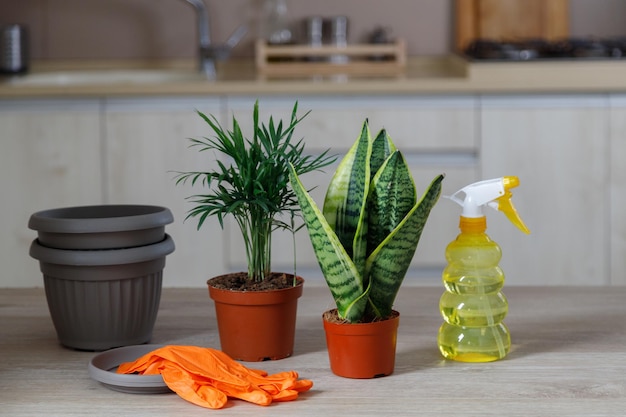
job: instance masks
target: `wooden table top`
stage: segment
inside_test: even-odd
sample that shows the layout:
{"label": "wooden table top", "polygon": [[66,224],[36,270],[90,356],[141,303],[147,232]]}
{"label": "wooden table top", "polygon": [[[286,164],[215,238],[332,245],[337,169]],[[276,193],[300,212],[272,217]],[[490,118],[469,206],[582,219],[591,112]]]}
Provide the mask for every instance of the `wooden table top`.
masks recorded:
{"label": "wooden table top", "polygon": [[[197,416],[213,412],[225,415],[258,416],[373,416],[398,415],[599,416],[624,416],[626,406],[626,287],[504,287],[511,306],[506,321],[511,332],[513,344],[511,352],[504,360],[483,364],[472,364],[447,361],[440,356],[436,344],[437,330],[442,320],[437,307],[442,287],[404,287],[398,297],[396,307],[401,313],[395,373],[391,376],[370,380],[351,380],[336,376],[330,371],[321,319],[322,312],[334,306],[326,287],[306,287],[299,304],[295,351],[292,357],[278,361],[244,364],[249,367],[274,372],[297,370],[302,378],[314,380],[314,388],[295,401],[263,407],[232,399],[224,411],[211,411],[188,403],[174,394],[137,395],[112,391],[89,377],[86,366],[95,353],[70,350],[59,345],[48,311],[43,289],[0,289],[0,414],[8,416],[79,416]],[[219,348],[213,305],[206,291],[199,289],[169,289],[164,289],[152,343],[187,344]]]}

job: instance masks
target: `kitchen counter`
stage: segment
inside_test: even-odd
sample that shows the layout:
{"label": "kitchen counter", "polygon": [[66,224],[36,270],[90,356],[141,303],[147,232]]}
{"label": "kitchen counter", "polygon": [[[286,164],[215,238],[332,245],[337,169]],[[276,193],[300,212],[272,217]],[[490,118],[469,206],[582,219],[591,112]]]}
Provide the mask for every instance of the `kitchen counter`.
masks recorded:
{"label": "kitchen counter", "polygon": [[[511,308],[506,320],[512,334],[512,351],[505,360],[483,364],[460,363],[442,360],[436,346],[436,334],[441,321],[436,305],[443,289],[436,287],[405,287],[398,296],[396,307],[401,313],[395,373],[387,377],[370,380],[351,380],[338,377],[330,373],[321,320],[322,311],[333,306],[327,287],[308,286],[299,304],[295,351],[292,357],[278,361],[245,364],[272,372],[294,369],[304,378],[313,380],[315,387],[295,401],[262,407],[231,399],[227,410],[214,414],[250,416],[314,416],[327,415],[366,416],[403,415],[594,416],[622,416],[626,407],[626,287],[505,287]],[[0,407],[4,416],[65,416],[69,415],[112,416],[205,416],[212,412],[186,402],[174,394],[142,395],[115,392],[88,377],[87,364],[94,353],[66,349],[58,344],[42,289],[1,289],[0,294]],[[201,289],[164,289],[152,343],[183,344],[219,347],[213,308],[206,291]]]}
{"label": "kitchen counter", "polygon": [[[409,59],[406,70],[402,75],[385,77],[351,77],[341,76],[316,77],[268,78],[256,73],[253,60],[232,60],[218,66],[218,80],[209,82],[196,73],[193,62],[143,62],[133,61],[113,62],[48,62],[34,63],[28,75],[0,78],[0,98],[92,96],[209,95],[326,94],[330,95],[389,94],[524,93],[626,92],[626,60],[595,61],[591,60],[535,62],[469,62],[456,55],[437,57],[414,57]],[[142,79],[140,71],[149,71]]]}

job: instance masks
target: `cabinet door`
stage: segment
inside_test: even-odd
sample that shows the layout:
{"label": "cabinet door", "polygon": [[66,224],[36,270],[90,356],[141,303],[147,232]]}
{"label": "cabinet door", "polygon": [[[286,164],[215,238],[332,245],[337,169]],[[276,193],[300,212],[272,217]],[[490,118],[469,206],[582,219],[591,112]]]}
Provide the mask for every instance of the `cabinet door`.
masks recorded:
{"label": "cabinet door", "polygon": [[520,186],[513,190],[513,203],[531,231],[531,235],[525,235],[510,224],[503,214],[488,209],[488,234],[501,245],[503,252],[502,266],[509,284],[547,285],[600,285],[608,283],[609,246],[608,241],[608,167],[606,160],[608,153],[608,112],[606,96],[568,96],[488,97],[483,99],[481,125],[482,134],[481,153],[484,179],[510,175],[520,176]]}
{"label": "cabinet door", "polygon": [[0,187],[3,191],[2,212],[4,219],[0,224],[0,263],[3,267],[3,272],[0,276],[0,287],[25,287],[42,286],[43,282],[36,260],[29,257],[28,252],[30,244],[37,233],[27,228],[28,218],[36,211],[64,206],[102,204],[100,158],[100,103],[96,100],[39,100],[29,99],[0,101],[0,170]]}
{"label": "cabinet door", "polygon": [[213,155],[190,148],[188,138],[192,137],[211,136],[211,132],[203,120],[196,114],[196,110],[221,118],[220,102],[216,99],[198,99],[183,97],[160,98],[114,99],[106,101],[106,143],[104,155],[106,178],[106,198],[109,203],[152,204],[168,207],[174,215],[174,224],[166,226],[166,232],[171,235],[176,245],[176,250],[168,256],[163,285],[173,287],[200,287],[211,277],[225,272],[223,249],[224,233],[215,219],[209,219],[198,232],[196,219],[185,220],[188,211],[193,205],[185,199],[193,194],[202,194],[202,186],[175,185],[175,171],[207,171],[213,164]]}
{"label": "cabinet door", "polygon": [[[325,96],[300,99],[292,97],[264,97],[259,100],[260,120],[268,121],[270,115],[288,122],[294,102],[298,100],[299,115],[312,111],[296,128],[296,138],[305,138],[307,153],[318,154],[328,149],[339,157],[336,163],[320,172],[306,174],[301,179],[307,188],[316,187],[311,194],[321,208],[327,187],[339,161],[360,134],[363,122],[368,119],[372,135],[376,135],[380,129],[385,128],[398,148],[402,151],[412,168],[418,193],[422,194],[432,179],[439,173],[446,173],[443,194],[451,194],[464,184],[477,178],[475,123],[476,119],[475,99],[470,97],[446,97],[360,96],[339,98]],[[441,199],[432,212],[423,234],[407,279],[416,282],[439,282],[441,270],[444,264],[445,245],[456,236],[458,228],[458,212],[453,203]],[[322,277],[307,232],[303,230],[295,235],[296,246],[297,272],[309,277]],[[273,237],[273,266],[275,270],[293,271],[294,255],[291,233],[276,233]],[[252,110],[255,98],[242,98],[228,99],[228,116],[236,115],[245,133],[252,131]],[[243,252],[242,242],[235,229],[229,247],[229,264],[235,269],[245,267],[239,254]]]}
{"label": "cabinet door", "polygon": [[611,114],[610,119],[611,125],[610,138],[610,189],[611,193],[610,208],[610,225],[611,258],[610,269],[611,285],[622,285],[626,284],[626,239],[626,173],[624,157],[626,153],[626,95],[616,95],[611,97]]}

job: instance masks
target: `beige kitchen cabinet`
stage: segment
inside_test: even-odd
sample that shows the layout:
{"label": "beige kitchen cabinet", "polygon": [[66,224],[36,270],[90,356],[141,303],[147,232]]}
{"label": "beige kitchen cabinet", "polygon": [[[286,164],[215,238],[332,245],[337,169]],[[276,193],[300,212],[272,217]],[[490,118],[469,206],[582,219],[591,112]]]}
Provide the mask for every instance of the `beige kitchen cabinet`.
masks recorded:
{"label": "beige kitchen cabinet", "polygon": [[[296,138],[304,138],[309,153],[318,154],[327,149],[338,157],[337,163],[321,172],[305,174],[301,179],[308,188],[316,187],[311,194],[319,205],[323,204],[324,194],[338,162],[360,134],[363,122],[368,119],[372,135],[376,135],[381,128],[385,128],[411,165],[419,194],[423,193],[430,181],[439,173],[446,173],[443,194],[450,194],[467,182],[475,181],[478,175],[475,98],[467,96],[438,97],[374,96],[337,97],[263,97],[259,99],[261,120],[268,120],[269,116],[288,122],[294,102],[298,100],[299,115],[312,111],[296,128]],[[444,252],[446,244],[456,236],[458,228],[458,215],[454,204],[442,198],[434,208],[423,234],[409,274],[413,283],[439,283],[441,270],[444,264]],[[297,272],[310,278],[321,279],[321,275],[307,232],[303,229],[295,235],[296,246]],[[275,270],[293,272],[294,254],[292,233],[280,232],[273,237],[273,266]],[[237,97],[227,99],[227,112],[229,117],[236,116],[244,132],[252,132],[252,109],[256,98]],[[239,254],[243,253],[243,243],[239,237],[239,232],[233,229],[229,240],[228,263],[232,269],[241,269],[246,265]]]}
{"label": "beige kitchen cabinet", "polygon": [[[626,95],[432,96],[319,96],[267,96],[259,98],[262,121],[270,115],[287,120],[295,100],[299,99],[300,115],[312,110],[295,131],[313,154],[329,148],[341,158],[359,134],[363,121],[368,118],[373,135],[384,126],[412,166],[419,193],[437,173],[446,173],[443,195],[449,195],[473,181],[507,175],[519,175],[522,185],[514,191],[513,201],[532,232],[527,236],[518,231],[501,213],[488,210],[488,233],[503,247],[502,265],[509,285],[584,285],[625,284],[626,218],[623,213],[626,202],[626,171],[621,168],[621,157],[626,151]],[[175,171],[201,170],[212,166],[214,155],[189,149],[186,138],[212,135],[195,110],[214,115],[229,128],[235,114],[245,133],[251,134],[252,110],[256,97],[238,96],[217,97],[173,96],[163,97],[79,99],[29,99],[0,101],[0,123],[3,212],[9,220],[1,222],[0,259],[7,270],[0,279],[0,287],[42,286],[38,263],[28,256],[28,247],[36,234],[26,227],[29,215],[38,210],[60,206],[107,203],[158,204],[171,208],[176,221],[167,227],[176,244],[176,251],[168,257],[163,285],[173,287],[201,287],[211,275],[245,269],[245,257],[239,233],[229,221],[224,232],[212,218],[197,232],[195,219],[183,220],[192,205],[184,198],[203,192],[200,187],[174,186]],[[407,279],[409,284],[439,284],[445,247],[458,233],[460,207],[443,197],[432,211]],[[296,234],[297,272],[314,282],[323,280],[305,229]],[[273,242],[274,269],[292,272],[294,256],[291,233],[278,233]],[[302,177],[320,205],[336,164],[321,172]]]}
{"label": "beige kitchen cabinet", "polygon": [[28,287],[43,286],[43,281],[37,261],[29,257],[28,252],[30,244],[37,233],[27,228],[28,218],[36,211],[64,206],[98,204],[103,202],[101,166],[99,154],[102,141],[100,118],[101,104],[99,100],[25,99],[0,101],[0,188],[3,194],[2,201],[3,220],[0,224],[0,264],[4,267],[0,279],[0,287]]}
{"label": "beige kitchen cabinet", "polygon": [[[520,215],[532,232],[527,236],[516,229],[503,214],[488,210],[488,234],[501,245],[503,252],[502,267],[507,277],[507,284],[534,285],[609,285],[609,261],[610,257],[609,230],[609,154],[615,162],[621,153],[609,148],[608,140],[609,116],[607,96],[602,95],[561,95],[557,96],[494,96],[481,98],[480,142],[482,175],[485,179],[509,175],[519,175],[521,186],[513,190],[513,201]],[[614,128],[620,129],[615,121]]]}
{"label": "beige kitchen cabinet", "polygon": [[103,153],[106,200],[111,203],[144,204],[162,205],[171,209],[175,219],[174,223],[166,227],[166,232],[172,236],[177,249],[168,257],[164,275],[164,286],[177,287],[202,287],[208,278],[226,271],[224,247],[225,234],[214,219],[209,219],[198,232],[196,219],[185,220],[188,210],[194,206],[185,199],[189,196],[202,193],[202,187],[176,186],[174,181],[175,171],[201,171],[211,168],[214,156],[207,152],[198,152],[197,148],[189,148],[189,137],[210,136],[210,131],[204,121],[196,114],[196,110],[221,118],[222,110],[220,99],[181,97],[158,97],[150,98],[107,99],[104,120],[106,139]]}
{"label": "beige kitchen cabinet", "polygon": [[609,159],[610,171],[610,178],[609,189],[611,194],[609,212],[611,224],[610,231],[610,242],[611,246],[610,257],[610,284],[615,285],[626,285],[626,165],[624,159],[626,152],[626,95],[611,95]]}

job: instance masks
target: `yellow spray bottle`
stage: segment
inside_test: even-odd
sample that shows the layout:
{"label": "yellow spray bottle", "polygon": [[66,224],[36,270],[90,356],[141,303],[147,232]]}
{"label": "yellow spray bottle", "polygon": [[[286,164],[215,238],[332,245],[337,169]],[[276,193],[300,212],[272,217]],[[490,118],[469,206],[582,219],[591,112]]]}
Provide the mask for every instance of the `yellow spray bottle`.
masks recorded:
{"label": "yellow spray bottle", "polygon": [[504,274],[499,265],[501,250],[498,244],[490,239],[485,232],[487,223],[482,207],[487,206],[503,212],[512,223],[525,233],[529,233],[511,201],[512,194],[510,189],[519,186],[519,179],[513,175],[479,182],[466,186],[448,198],[462,206],[463,210],[460,220],[460,235],[446,247],[446,259],[448,263],[442,274],[445,291],[440,300],[440,311],[445,321],[439,329],[438,340],[439,349],[444,358],[467,362],[487,362],[501,359],[508,354],[511,344],[509,330],[502,321],[508,312],[508,302],[501,290],[504,284]]}

